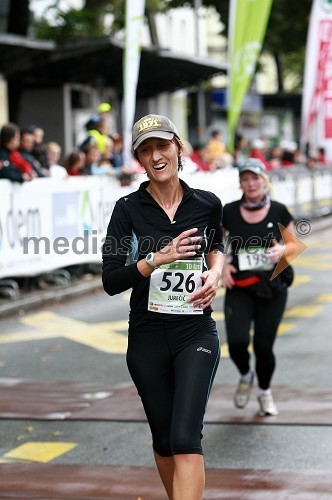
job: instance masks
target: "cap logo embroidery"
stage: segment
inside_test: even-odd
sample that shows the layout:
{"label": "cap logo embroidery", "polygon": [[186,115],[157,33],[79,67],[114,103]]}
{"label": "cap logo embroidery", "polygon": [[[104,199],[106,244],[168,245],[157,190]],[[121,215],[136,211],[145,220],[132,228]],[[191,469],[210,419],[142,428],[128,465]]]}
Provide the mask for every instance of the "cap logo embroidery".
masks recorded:
{"label": "cap logo embroidery", "polygon": [[146,119],[145,119],[137,125],[140,132],[144,131],[161,126],[161,120],[160,120],[156,118],[148,118]]}

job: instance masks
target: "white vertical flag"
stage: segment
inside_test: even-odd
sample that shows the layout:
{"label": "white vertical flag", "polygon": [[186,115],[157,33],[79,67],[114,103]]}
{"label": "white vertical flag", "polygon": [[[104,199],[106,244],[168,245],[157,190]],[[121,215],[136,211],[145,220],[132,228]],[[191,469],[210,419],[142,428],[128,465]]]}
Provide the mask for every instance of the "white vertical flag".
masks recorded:
{"label": "white vertical flag", "polygon": [[302,143],[308,144],[313,151],[318,147],[324,147],[326,151],[326,155],[327,159],[332,160],[332,0],[314,0],[311,13],[308,35],[304,79],[302,103]]}
{"label": "white vertical flag", "polygon": [[126,0],[125,33],[125,46],[123,66],[123,85],[124,91],[122,109],[122,117],[124,144],[124,161],[128,166],[131,156],[131,132],[134,120],[136,104],[136,92],[139,72],[141,49],[141,34],[144,17],[145,0]]}

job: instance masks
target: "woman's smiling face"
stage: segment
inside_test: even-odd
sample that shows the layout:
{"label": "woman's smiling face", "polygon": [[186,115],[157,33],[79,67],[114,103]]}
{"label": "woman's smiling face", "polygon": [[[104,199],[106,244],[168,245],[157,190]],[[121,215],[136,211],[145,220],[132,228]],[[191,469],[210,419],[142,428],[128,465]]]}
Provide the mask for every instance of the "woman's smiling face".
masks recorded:
{"label": "woman's smiling face", "polygon": [[145,170],[150,180],[150,181],[163,182],[170,180],[173,176],[178,174],[178,160],[179,150],[174,141],[158,138],[149,138],[142,143],[137,149],[137,157],[139,162]]}

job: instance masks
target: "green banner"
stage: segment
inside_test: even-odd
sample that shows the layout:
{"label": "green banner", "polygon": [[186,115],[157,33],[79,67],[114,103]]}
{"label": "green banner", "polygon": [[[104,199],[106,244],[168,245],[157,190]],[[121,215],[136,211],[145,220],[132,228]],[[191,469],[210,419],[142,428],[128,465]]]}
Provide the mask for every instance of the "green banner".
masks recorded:
{"label": "green banner", "polygon": [[229,62],[228,127],[228,147],[230,152],[233,152],[235,133],[244,98],[251,82],[262,47],[262,45],[271,8],[272,0],[231,0],[229,23],[229,52],[228,56]]}

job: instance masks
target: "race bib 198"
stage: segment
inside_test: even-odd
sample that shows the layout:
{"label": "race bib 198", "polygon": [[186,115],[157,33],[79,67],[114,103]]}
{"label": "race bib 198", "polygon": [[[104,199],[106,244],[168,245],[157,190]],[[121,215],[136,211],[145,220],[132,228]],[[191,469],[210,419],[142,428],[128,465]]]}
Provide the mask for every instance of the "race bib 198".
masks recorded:
{"label": "race bib 198", "polygon": [[203,268],[202,258],[197,259],[185,260],[178,260],[172,263],[166,264],[161,266],[153,272],[150,278],[150,285],[148,301],[148,310],[159,313],[182,314],[202,314],[203,310],[202,306],[194,307],[192,303],[187,302],[187,299],[202,287],[202,283],[201,276]]}
{"label": "race bib 198", "polygon": [[251,270],[249,271],[260,270],[270,270],[275,266],[270,261],[268,257],[267,251],[265,248],[255,247],[251,247],[244,250],[240,250],[238,255],[239,269],[240,271],[244,271]]}

